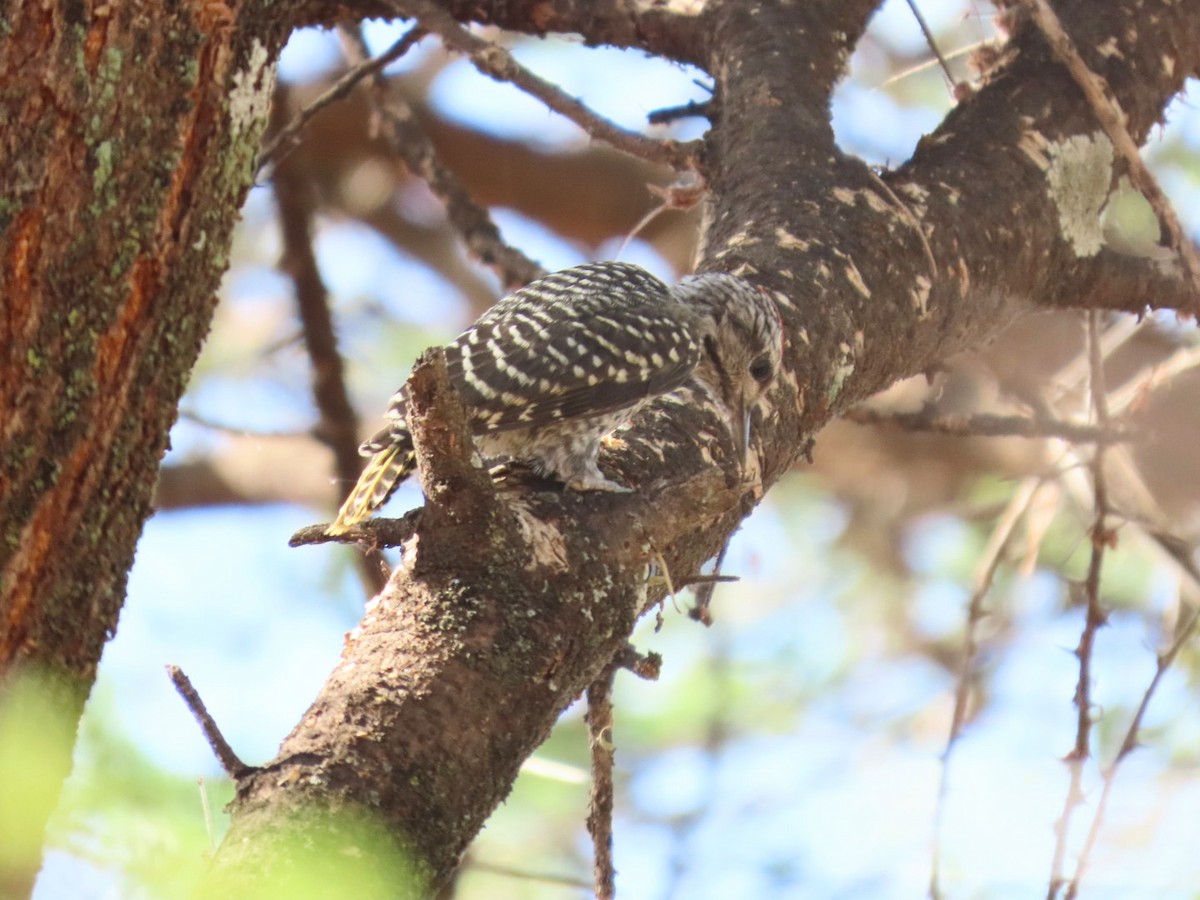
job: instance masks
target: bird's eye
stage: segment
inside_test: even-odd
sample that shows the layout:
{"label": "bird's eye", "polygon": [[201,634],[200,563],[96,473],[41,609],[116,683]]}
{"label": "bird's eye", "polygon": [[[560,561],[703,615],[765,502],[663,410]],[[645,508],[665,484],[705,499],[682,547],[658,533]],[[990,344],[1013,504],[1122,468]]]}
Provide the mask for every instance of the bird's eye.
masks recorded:
{"label": "bird's eye", "polygon": [[764,355],[758,357],[752,361],[749,367],[749,372],[752,378],[760,384],[764,384],[770,381],[774,373],[773,365],[769,357]]}

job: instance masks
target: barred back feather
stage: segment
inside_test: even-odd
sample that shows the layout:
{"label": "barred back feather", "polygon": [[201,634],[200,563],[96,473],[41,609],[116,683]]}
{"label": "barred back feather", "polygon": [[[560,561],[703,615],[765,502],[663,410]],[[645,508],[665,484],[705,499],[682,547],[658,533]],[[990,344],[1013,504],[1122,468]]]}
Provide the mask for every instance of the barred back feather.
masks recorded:
{"label": "barred back feather", "polygon": [[[635,414],[647,401],[680,387],[693,373],[706,380],[731,411],[766,388],[760,378],[747,390],[743,371],[750,357],[767,360],[771,381],[778,366],[781,343],[777,311],[769,300],[746,282],[728,275],[695,275],[672,289],[640,267],[628,263],[606,262],[583,265],[544,276],[500,301],[445,349],[449,381],[460,393],[481,453],[486,457],[518,460],[576,490],[628,490],[604,477],[596,464],[601,439]],[[359,449],[373,457],[328,532],[341,534],[376,510],[415,467],[413,443],[405,421],[406,395],[403,387],[393,396],[386,414],[388,424]],[[728,356],[730,365],[721,366],[721,356]]]}

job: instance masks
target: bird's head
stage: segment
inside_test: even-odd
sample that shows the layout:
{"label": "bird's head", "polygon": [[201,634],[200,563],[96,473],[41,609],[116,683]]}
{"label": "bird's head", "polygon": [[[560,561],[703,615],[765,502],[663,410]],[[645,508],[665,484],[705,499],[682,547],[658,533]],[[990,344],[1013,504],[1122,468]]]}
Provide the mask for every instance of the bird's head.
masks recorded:
{"label": "bird's head", "polygon": [[740,463],[745,470],[749,450],[751,413],[778,375],[782,362],[782,329],[778,308],[769,295],[741,278],[726,274],[709,273],[686,277],[671,290],[675,298],[688,305],[701,317],[702,355],[694,375],[709,387],[723,402],[729,414],[731,432]]}

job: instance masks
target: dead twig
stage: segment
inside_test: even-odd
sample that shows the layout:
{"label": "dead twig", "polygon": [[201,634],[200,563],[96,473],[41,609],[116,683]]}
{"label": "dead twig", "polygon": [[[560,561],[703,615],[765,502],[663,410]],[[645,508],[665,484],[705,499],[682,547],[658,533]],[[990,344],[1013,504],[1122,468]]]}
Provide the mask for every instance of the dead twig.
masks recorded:
{"label": "dead twig", "polygon": [[177,665],[166,665],[166,671],[173,684],[198,723],[209,745],[225,772],[236,782],[258,770],[241,761],[224,737],[187,676]]}
{"label": "dead twig", "polygon": [[[1175,637],[1167,649],[1157,654],[1155,671],[1144,693],[1115,756],[1102,773],[1102,788],[1088,833],[1066,895],[1068,900],[1076,897],[1103,823],[1111,793],[1120,763],[1137,748],[1140,728],[1149,704],[1163,677],[1172,665],[1182,648],[1192,639],[1200,622],[1200,606],[1194,605],[1186,618],[1177,628]],[[1190,585],[1189,593],[1195,596],[1200,589],[1200,572],[1193,561],[1194,547],[1180,542],[1174,536],[1152,533],[1148,534],[1169,557],[1175,561]]]}
{"label": "dead twig", "polygon": [[940,50],[929,26],[919,8],[914,0],[906,0],[909,7],[929,47],[934,54],[952,91],[957,91],[957,83],[949,69],[947,61]]}
{"label": "dead twig", "polygon": [[349,95],[355,86],[365,78],[378,74],[389,64],[403,56],[425,36],[426,32],[418,26],[414,26],[379,56],[361,61],[344,74],[328,89],[315,100],[299,112],[291,121],[272,137],[260,151],[256,161],[256,171],[260,171],[271,162],[277,162],[295,147],[294,139],[318,112]]}
{"label": "dead twig", "polygon": [[390,0],[389,5],[402,17],[415,17],[422,26],[440,36],[447,48],[465,54],[480,72],[496,80],[510,83],[546,104],[551,109],[567,118],[593,137],[631,155],[677,169],[697,168],[696,145],[669,140],[659,141],[625,129],[600,116],[581,102],[522,66],[504,48],[477,37],[461,26],[448,12],[428,0]]}
{"label": "dead twig", "polygon": [[998,521],[980,559],[973,592],[967,607],[962,653],[957,677],[951,725],[941,759],[941,767],[933,819],[929,895],[932,900],[941,899],[940,874],[942,843],[942,826],[949,789],[949,771],[952,752],[966,724],[971,685],[978,648],[978,628],[986,614],[984,602],[994,582],[995,576],[1017,525],[1026,514],[1042,484],[1039,479],[1029,478],[1021,484]]}
{"label": "dead twig", "polygon": [[[459,177],[441,162],[431,140],[409,104],[394,90],[390,89],[380,70],[370,72],[371,100],[376,118],[375,130],[380,131],[394,153],[401,158],[412,173],[426,182],[433,193],[442,201],[448,220],[458,232],[467,248],[477,259],[497,270],[507,290],[516,289],[545,273],[542,267],[505,242],[487,210],[474,201]],[[351,59],[361,60],[366,57],[366,45],[360,29],[344,27],[340,30]]]}

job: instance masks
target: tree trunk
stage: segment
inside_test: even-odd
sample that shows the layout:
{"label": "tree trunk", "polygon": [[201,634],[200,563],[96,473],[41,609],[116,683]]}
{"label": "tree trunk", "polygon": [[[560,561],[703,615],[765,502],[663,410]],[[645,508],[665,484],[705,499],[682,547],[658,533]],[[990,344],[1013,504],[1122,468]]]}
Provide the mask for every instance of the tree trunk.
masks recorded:
{"label": "tree trunk", "polygon": [[[0,530],[0,708],[37,728],[45,790],[32,796],[28,808],[0,805],[1,833],[40,832],[69,769],[75,729],[105,642],[115,631],[138,535],[151,508],[153,485],[179,401],[211,319],[234,223],[249,186],[273,83],[274,59],[287,28],[234,13],[223,4],[91,4],[18,0],[0,4],[0,180]],[[0,864],[0,895],[27,895],[41,858],[34,852]],[[31,772],[9,768],[0,773],[0,796],[10,797]],[[18,713],[30,703],[43,706],[35,719]],[[27,692],[33,681],[48,693],[32,701]]]}

